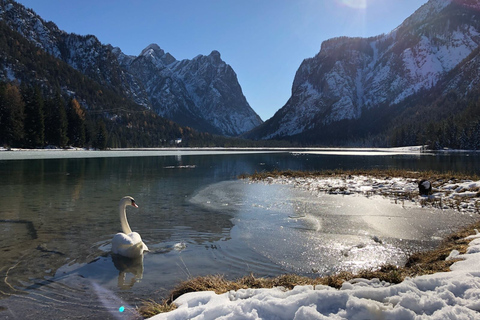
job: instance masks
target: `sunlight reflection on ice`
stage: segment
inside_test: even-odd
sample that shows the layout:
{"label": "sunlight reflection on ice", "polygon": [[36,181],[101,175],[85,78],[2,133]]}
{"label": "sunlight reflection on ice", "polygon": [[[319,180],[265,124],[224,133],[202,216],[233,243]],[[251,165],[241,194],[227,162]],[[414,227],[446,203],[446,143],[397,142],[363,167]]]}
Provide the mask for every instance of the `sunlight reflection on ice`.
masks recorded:
{"label": "sunlight reflection on ice", "polygon": [[240,181],[228,181],[212,185],[199,192],[192,201],[213,210],[232,215],[236,230],[234,236],[245,243],[254,250],[290,272],[308,273],[328,273],[344,270],[355,271],[366,268],[374,268],[386,263],[403,264],[407,255],[413,251],[429,248],[437,244],[439,237],[450,232],[451,227],[475,219],[470,216],[456,214],[452,211],[442,211],[397,205],[386,199],[378,197],[327,195],[316,196],[308,192],[283,185],[250,184]]}

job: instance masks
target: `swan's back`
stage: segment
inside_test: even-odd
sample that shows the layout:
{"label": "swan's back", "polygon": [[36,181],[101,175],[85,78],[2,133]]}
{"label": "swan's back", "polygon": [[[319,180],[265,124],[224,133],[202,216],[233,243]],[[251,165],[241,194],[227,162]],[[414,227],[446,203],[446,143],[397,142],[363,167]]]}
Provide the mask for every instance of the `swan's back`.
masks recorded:
{"label": "swan's back", "polygon": [[130,258],[134,258],[138,257],[142,255],[144,251],[148,251],[148,247],[144,244],[140,236],[137,232],[133,232],[128,235],[124,233],[117,233],[114,237],[112,241],[112,253],[121,255]]}

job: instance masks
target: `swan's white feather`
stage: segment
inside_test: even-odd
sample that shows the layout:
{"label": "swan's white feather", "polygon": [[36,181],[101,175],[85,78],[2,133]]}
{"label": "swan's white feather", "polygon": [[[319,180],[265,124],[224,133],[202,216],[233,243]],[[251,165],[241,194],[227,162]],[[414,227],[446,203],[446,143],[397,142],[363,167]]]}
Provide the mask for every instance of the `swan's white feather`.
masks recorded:
{"label": "swan's white feather", "polygon": [[144,244],[140,236],[137,232],[133,232],[129,234],[121,233],[117,233],[114,237],[112,241],[112,253],[121,255],[126,257],[133,258],[137,257],[143,254],[144,251],[148,251],[148,247]]}

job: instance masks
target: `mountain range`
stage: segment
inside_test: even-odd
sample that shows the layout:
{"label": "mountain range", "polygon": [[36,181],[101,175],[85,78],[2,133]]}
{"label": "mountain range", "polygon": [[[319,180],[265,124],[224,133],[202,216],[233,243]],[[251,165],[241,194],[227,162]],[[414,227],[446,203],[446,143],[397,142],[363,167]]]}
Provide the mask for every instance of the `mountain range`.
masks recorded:
{"label": "mountain range", "polygon": [[[387,123],[394,128],[397,124],[398,117],[405,110],[422,100],[422,105],[431,105],[440,97],[453,92],[457,95],[456,99],[464,99],[470,94],[477,93],[479,81],[480,5],[478,0],[430,0],[390,33],[368,38],[341,37],[328,40],[322,43],[320,52],[314,57],[304,60],[296,73],[293,83],[291,96],[286,104],[270,119],[245,136],[257,139],[287,138],[292,139],[310,139],[318,143],[334,143],[340,139],[346,141],[355,139],[344,134],[355,134],[349,126],[363,127],[366,134],[370,134],[380,125],[385,132]],[[421,111],[419,105],[412,113]],[[434,109],[427,117],[434,117]],[[336,131],[333,138],[328,132]],[[363,134],[357,130],[356,135]],[[390,114],[385,116],[386,109]]]}
{"label": "mountain range", "polygon": [[[229,136],[234,136],[249,131],[263,122],[249,105],[243,94],[234,70],[222,60],[219,52],[214,51],[208,56],[199,55],[193,59],[177,61],[173,56],[165,52],[157,45],[153,44],[144,49],[139,56],[127,56],[118,48],[103,44],[93,35],[84,36],[63,32],[52,22],[46,22],[33,11],[12,0],[3,0],[0,4],[0,19],[12,29],[49,54],[67,64],[102,85],[146,108],[154,111],[159,115],[176,122],[181,125],[191,127],[199,131]],[[21,78],[15,72],[16,66],[3,65],[3,80],[11,80]]]}

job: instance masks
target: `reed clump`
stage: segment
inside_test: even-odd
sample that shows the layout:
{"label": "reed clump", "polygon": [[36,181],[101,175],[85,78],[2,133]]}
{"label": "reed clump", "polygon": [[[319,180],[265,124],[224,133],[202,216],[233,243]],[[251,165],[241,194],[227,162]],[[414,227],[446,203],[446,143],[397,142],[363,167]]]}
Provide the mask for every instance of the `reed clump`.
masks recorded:
{"label": "reed clump", "polygon": [[157,314],[172,311],[176,309],[176,305],[172,303],[168,299],[164,299],[160,302],[159,302],[152,300],[144,301],[141,306],[137,308],[137,310],[143,317],[147,318],[152,317]]}
{"label": "reed clump", "polygon": [[283,177],[287,178],[291,177],[300,178],[338,177],[341,178],[346,178],[350,176],[357,176],[359,175],[370,176],[378,178],[395,178],[418,179],[416,180],[426,179],[435,183],[449,182],[460,180],[480,180],[480,176],[473,174],[469,174],[449,171],[445,172],[439,172],[430,170],[424,171],[415,171],[404,169],[384,169],[374,168],[372,169],[359,169],[347,170],[339,169],[331,170],[311,171],[279,170],[256,172],[252,174],[242,174],[237,177],[240,179],[248,179],[254,181],[258,181],[265,180],[270,177],[271,178]]}

